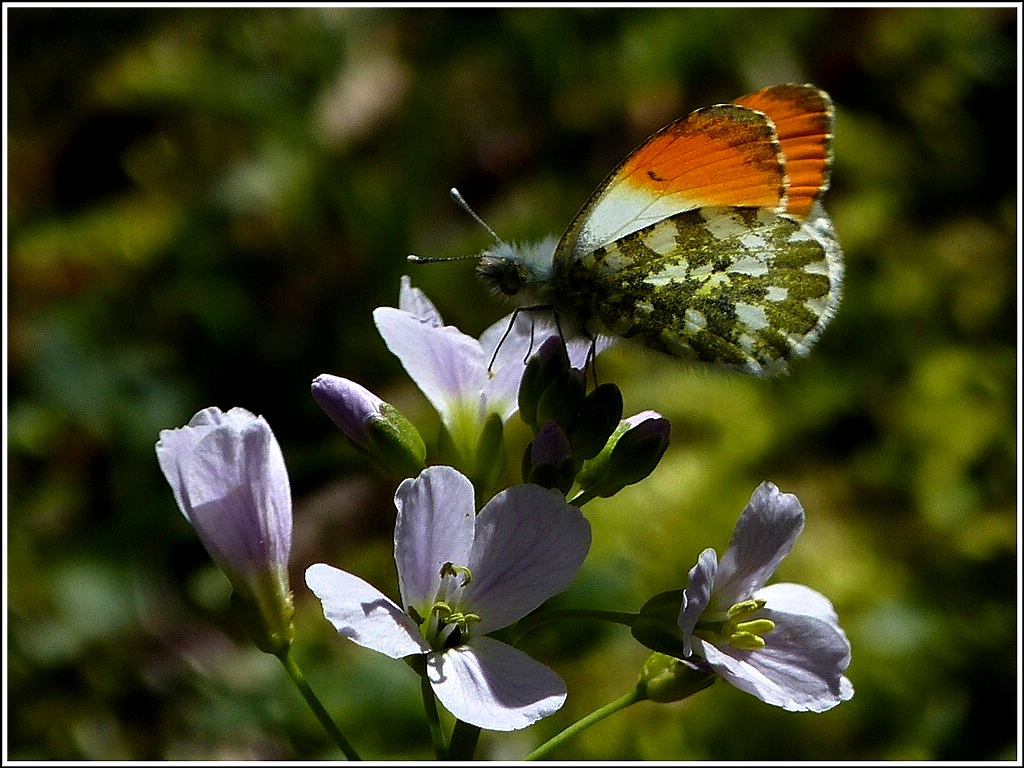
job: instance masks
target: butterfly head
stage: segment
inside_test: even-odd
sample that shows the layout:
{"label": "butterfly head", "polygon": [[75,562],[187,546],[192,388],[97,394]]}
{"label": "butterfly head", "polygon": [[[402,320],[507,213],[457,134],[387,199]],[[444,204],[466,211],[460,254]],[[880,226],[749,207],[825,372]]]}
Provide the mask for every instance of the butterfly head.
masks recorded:
{"label": "butterfly head", "polygon": [[523,299],[530,303],[547,303],[553,272],[553,257],[557,239],[549,236],[540,242],[524,245],[510,244],[503,241],[496,242],[495,246],[482,254],[476,272],[486,286],[496,294]]}

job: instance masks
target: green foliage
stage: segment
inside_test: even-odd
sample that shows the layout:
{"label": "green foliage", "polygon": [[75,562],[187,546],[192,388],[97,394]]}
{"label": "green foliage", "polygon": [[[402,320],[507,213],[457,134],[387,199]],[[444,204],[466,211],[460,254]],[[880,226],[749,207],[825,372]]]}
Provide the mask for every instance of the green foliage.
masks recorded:
{"label": "green foliage", "polygon": [[[755,485],[767,478],[801,498],[808,526],[778,578],[806,583],[832,598],[852,642],[854,699],[821,716],[780,712],[724,685],[674,705],[641,704],[590,729],[553,759],[1016,759],[1017,389],[1016,7],[997,8],[648,8],[644,9],[8,8],[8,751],[16,759],[337,758],[275,660],[249,648],[230,612],[229,588],[179,515],[152,451],[160,429],[179,426],[205,405],[242,406],[265,416],[281,441],[297,502],[291,576],[297,606],[297,651],[316,691],[364,757],[428,758],[415,678],[403,667],[337,639],[300,577],[312,561],[334,562],[395,594],[390,553],[393,488],[370,470],[310,398],[309,383],[322,371],[354,379],[400,407],[427,435],[437,422],[375,333],[370,310],[396,302],[400,275],[409,272],[449,321],[474,334],[506,312],[474,281],[469,264],[410,266],[405,254],[466,255],[488,245],[488,237],[446,197],[453,184],[507,241],[559,233],[612,166],[654,129],[690,110],[781,81],[810,81],[830,92],[838,107],[833,188],[825,200],[848,261],[843,304],[812,354],[783,379],[767,381],[694,369],[637,349],[617,349],[598,358],[599,378],[620,385],[628,413],[655,408],[672,421],[672,444],[651,479],[587,506],[596,540],[571,597],[598,607],[636,609],[652,594],[680,587],[702,548],[723,550],[735,519]],[[602,628],[599,635],[543,639],[571,691],[565,708],[520,736],[483,734],[479,756],[513,757],[631,687],[648,652],[624,633]]]}

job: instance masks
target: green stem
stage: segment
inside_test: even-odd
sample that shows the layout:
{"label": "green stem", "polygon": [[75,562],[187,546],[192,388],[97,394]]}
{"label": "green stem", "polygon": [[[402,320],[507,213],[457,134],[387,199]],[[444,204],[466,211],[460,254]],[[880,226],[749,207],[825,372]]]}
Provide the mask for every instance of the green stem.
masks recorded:
{"label": "green stem", "polygon": [[453,729],[449,747],[449,759],[456,760],[469,760],[473,758],[476,748],[481,728],[457,719]]}
{"label": "green stem", "polygon": [[633,704],[646,698],[642,692],[639,685],[621,697],[600,708],[568,727],[526,756],[524,760],[531,761],[543,758],[566,741],[605,718]]}
{"label": "green stem", "polygon": [[587,619],[598,620],[632,626],[639,616],[633,613],[588,609],[553,609],[542,611],[529,615],[517,623],[515,627],[515,639],[511,644],[515,645],[529,632],[548,622],[563,619]]}
{"label": "green stem", "polygon": [[448,749],[441,726],[435,696],[426,675],[421,675],[421,692],[427,721],[433,741],[436,758],[440,760],[448,759]]}
{"label": "green stem", "polygon": [[289,649],[278,657],[295,685],[323,727],[337,744],[348,760],[361,760],[360,756],[350,744],[310,687],[304,675],[291,654]]}

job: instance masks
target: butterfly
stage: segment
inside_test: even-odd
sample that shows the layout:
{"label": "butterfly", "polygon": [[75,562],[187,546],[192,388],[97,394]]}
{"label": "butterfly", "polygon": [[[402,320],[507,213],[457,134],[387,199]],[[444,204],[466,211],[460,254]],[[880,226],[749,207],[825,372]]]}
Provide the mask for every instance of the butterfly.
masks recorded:
{"label": "butterfly", "polygon": [[625,158],[598,187],[559,240],[523,247],[501,241],[481,255],[476,272],[493,291],[517,298],[521,306],[553,309],[567,333],[634,339],[651,348],[682,358],[766,376],[788,371],[789,361],[807,354],[839,307],[843,270],[842,251],[821,202],[831,174],[834,109],[828,93],[808,83],[772,86],[727,103],[698,109],[657,131]]}

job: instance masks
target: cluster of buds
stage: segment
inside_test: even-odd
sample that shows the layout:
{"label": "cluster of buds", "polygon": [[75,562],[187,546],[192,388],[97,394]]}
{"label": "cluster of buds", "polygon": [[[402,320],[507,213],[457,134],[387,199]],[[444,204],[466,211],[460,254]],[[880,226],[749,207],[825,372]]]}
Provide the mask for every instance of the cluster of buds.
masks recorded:
{"label": "cluster of buds", "polygon": [[613,383],[601,384],[586,393],[586,368],[572,368],[561,337],[550,335],[527,365],[519,391],[519,409],[522,420],[532,429],[533,439],[525,450],[522,461],[522,481],[558,489],[568,495],[575,485],[579,492],[571,496],[577,506],[595,497],[610,497],[625,487],[646,478],[657,466],[669,444],[670,423],[654,411],[646,411],[622,420],[623,400],[619,388]]}

